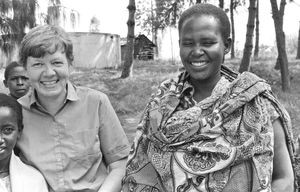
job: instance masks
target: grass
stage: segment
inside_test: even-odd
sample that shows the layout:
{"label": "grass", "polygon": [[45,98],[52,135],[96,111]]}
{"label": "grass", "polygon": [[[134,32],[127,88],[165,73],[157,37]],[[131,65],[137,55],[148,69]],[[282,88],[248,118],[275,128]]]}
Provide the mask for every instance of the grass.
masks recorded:
{"label": "grass", "polygon": [[[170,61],[134,61],[133,77],[125,79],[120,79],[121,69],[96,69],[74,68],[71,75],[71,81],[78,85],[81,85],[93,88],[101,91],[107,94],[128,136],[130,141],[132,141],[138,121],[142,112],[152,93],[156,90],[158,85],[165,79],[176,76],[182,66],[178,62],[174,64]],[[273,91],[280,101],[285,107],[291,116],[293,128],[294,136],[300,135],[300,66],[299,60],[289,57],[289,68],[291,80],[291,92],[287,93],[282,92],[281,87],[281,77],[280,72],[275,70],[274,67],[276,59],[269,54],[260,54],[265,56],[252,61],[250,71],[267,80],[272,87]],[[226,59],[225,64],[231,68],[236,70],[239,66],[240,60],[238,57],[237,59]],[[0,83],[0,91],[6,93],[9,91],[3,86],[3,83]],[[3,74],[3,69],[0,69],[0,73]]]}
{"label": "grass", "polygon": [[[141,113],[143,110],[151,95],[156,89],[159,84],[165,79],[176,76],[181,68],[181,64],[178,63],[174,64],[168,61],[134,61],[133,77],[125,79],[120,79],[121,69],[88,69],[76,68],[71,75],[71,79],[75,84],[87,86],[102,91],[108,95],[114,108],[118,115],[124,128],[128,135],[130,140],[132,139]],[[290,115],[292,120],[294,135],[300,135],[300,117],[300,90],[300,66],[297,61],[291,58],[289,66],[291,78],[291,93],[283,93],[281,90],[281,85],[280,72],[273,69],[277,58],[260,58],[251,62],[251,67],[250,71],[267,80],[272,87],[273,91],[280,101],[286,108]],[[235,59],[233,60],[227,59],[225,64],[231,68],[238,69],[240,59]]]}
{"label": "grass", "polygon": [[87,86],[99,90],[107,94],[128,136],[130,141],[133,139],[140,115],[149,99],[151,95],[157,88],[161,81],[168,78],[176,76],[180,66],[169,64],[171,62],[135,61],[133,73],[133,77],[124,79],[120,79],[121,71],[120,69],[93,69],[75,68],[71,76],[71,81],[78,85]]}

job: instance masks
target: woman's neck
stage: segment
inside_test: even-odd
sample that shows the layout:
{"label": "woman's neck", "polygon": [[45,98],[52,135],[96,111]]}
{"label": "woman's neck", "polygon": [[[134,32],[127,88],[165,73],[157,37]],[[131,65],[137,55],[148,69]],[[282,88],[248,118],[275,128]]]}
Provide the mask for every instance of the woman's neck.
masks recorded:
{"label": "woman's neck", "polygon": [[55,115],[61,108],[64,105],[67,93],[66,92],[63,94],[61,94],[57,97],[48,97],[38,96],[38,100],[41,105],[46,109],[46,111],[52,115]]}
{"label": "woman's neck", "polygon": [[196,101],[199,102],[210,96],[211,96],[212,92],[219,80],[220,80],[221,76],[219,76],[213,79],[209,79],[203,80],[200,81],[191,79],[191,84],[193,85],[194,89],[194,94],[193,96]]}

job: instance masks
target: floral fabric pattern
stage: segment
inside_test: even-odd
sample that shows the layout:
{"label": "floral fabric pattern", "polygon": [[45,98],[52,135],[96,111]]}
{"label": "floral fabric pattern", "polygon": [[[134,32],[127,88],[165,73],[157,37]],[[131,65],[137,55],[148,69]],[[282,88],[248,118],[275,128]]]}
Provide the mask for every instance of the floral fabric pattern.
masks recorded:
{"label": "floral fabric pattern", "polygon": [[234,77],[225,72],[223,67],[223,75],[213,91],[211,96],[198,103],[192,99],[194,89],[188,80],[190,76],[185,72],[180,74],[178,79],[171,79],[163,82],[146,107],[144,114],[138,127],[137,132],[127,165],[125,178],[123,180],[123,191],[131,191],[186,192],[201,191],[205,192],[230,191],[271,191],[274,140],[272,123],[275,119],[280,118],[284,128],[290,154],[293,162],[293,150],[290,119],[287,113],[272,94],[269,85],[263,80],[251,73],[244,73]]}

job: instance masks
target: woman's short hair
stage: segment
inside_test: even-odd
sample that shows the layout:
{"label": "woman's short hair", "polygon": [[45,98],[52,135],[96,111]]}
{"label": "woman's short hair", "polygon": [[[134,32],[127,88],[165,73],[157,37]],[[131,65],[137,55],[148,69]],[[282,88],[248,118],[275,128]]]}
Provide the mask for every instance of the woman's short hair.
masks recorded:
{"label": "woman's short hair", "polygon": [[27,65],[27,57],[33,57],[38,58],[42,57],[46,54],[54,54],[57,50],[61,49],[66,55],[67,59],[70,65],[74,59],[73,52],[73,45],[71,40],[68,35],[62,28],[58,26],[48,25],[42,25],[34,28],[29,31],[24,37],[21,43],[19,54],[20,62],[25,68]]}
{"label": "woman's short hair", "polygon": [[206,15],[211,16],[215,18],[220,22],[220,26],[223,38],[223,40],[227,40],[230,36],[230,22],[227,15],[226,14],[222,9],[213,5],[204,3],[199,3],[201,4],[196,4],[192,6],[183,12],[179,20],[178,25],[179,35],[181,32],[182,26],[184,21],[192,17],[197,16]]}
{"label": "woman's short hair", "polygon": [[7,80],[8,80],[10,72],[15,68],[18,67],[24,67],[22,65],[15,61],[12,62],[6,66],[4,73],[4,79]]}
{"label": "woman's short hair", "polygon": [[23,122],[22,107],[17,101],[17,100],[3,93],[0,93],[0,108],[3,107],[7,107],[11,109],[15,114],[17,119],[17,123],[19,131],[22,131],[23,127]]}

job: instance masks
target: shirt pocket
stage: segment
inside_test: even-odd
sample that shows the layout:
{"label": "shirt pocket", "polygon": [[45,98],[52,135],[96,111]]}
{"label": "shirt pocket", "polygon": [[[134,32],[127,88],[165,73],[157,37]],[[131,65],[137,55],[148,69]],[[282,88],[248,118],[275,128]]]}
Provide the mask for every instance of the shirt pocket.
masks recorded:
{"label": "shirt pocket", "polygon": [[100,150],[100,142],[99,137],[96,131],[94,130],[83,130],[85,131],[73,132],[72,132],[70,136],[71,138],[71,142],[67,144],[67,145],[70,150],[70,158],[76,161],[87,161],[91,163],[93,163],[98,160],[102,158],[102,154]]}

